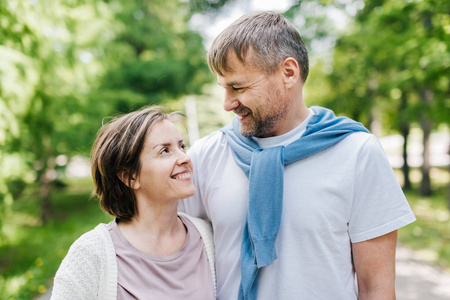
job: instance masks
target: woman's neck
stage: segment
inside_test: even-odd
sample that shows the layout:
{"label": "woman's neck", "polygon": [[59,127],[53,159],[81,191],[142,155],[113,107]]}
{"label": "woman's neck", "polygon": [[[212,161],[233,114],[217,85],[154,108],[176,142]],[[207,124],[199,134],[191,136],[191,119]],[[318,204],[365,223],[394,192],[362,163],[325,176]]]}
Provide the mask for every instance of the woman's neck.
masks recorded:
{"label": "woman's neck", "polygon": [[155,207],[148,205],[142,205],[138,206],[138,213],[128,222],[119,222],[118,227],[127,240],[136,248],[142,252],[153,255],[161,255],[159,256],[169,255],[180,249],[184,245],[186,238],[186,229],[184,225],[177,215],[176,201],[174,204]]}

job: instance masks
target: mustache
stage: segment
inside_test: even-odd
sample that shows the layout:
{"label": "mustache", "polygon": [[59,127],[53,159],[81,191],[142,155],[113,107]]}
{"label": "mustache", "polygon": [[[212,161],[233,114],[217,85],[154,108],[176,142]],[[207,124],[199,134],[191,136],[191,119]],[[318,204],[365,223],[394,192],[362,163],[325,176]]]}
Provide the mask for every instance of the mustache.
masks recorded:
{"label": "mustache", "polygon": [[245,106],[242,106],[242,105],[232,111],[236,114],[252,114],[252,110],[249,108]]}

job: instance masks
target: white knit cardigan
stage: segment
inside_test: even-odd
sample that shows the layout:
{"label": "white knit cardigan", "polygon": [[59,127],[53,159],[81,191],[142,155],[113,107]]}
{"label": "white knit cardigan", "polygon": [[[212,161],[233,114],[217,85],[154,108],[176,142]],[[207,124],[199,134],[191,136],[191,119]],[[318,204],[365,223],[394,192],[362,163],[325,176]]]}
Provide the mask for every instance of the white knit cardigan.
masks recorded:
{"label": "white knit cardigan", "polygon": [[[113,300],[117,299],[117,264],[114,246],[106,224],[100,224],[92,230],[84,234],[72,244],[67,255],[63,260],[55,276],[51,300],[89,299],[108,300]],[[200,234],[203,241],[213,277],[214,287],[216,290],[216,280],[214,250],[212,231],[210,224],[203,220],[179,213],[189,219],[194,225]]]}

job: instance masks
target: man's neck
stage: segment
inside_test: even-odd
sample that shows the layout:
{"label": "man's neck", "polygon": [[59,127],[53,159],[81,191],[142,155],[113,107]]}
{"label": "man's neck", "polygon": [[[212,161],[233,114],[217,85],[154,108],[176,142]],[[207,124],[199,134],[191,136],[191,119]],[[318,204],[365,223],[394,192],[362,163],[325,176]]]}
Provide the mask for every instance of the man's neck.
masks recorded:
{"label": "man's neck", "polygon": [[272,137],[264,138],[260,138],[252,137],[258,144],[260,148],[265,149],[282,145],[285,146],[300,138],[305,131],[308,123],[310,119],[314,113],[308,109],[308,114],[306,118],[296,127],[288,132],[282,135]]}

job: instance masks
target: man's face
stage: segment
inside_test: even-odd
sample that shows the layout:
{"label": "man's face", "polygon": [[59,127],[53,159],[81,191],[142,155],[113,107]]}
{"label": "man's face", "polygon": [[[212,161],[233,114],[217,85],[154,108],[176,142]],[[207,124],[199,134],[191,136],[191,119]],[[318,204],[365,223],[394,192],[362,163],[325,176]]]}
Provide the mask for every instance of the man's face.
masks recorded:
{"label": "man's face", "polygon": [[231,68],[231,71],[223,72],[223,76],[217,75],[218,84],[225,88],[224,110],[229,111],[233,111],[237,116],[239,120],[241,133],[245,136],[266,137],[275,136],[284,133],[280,127],[287,114],[288,108],[288,102],[280,74],[277,70],[273,75],[267,75],[258,69],[248,65],[244,65],[237,57],[235,53],[231,51],[228,56],[228,64]]}

